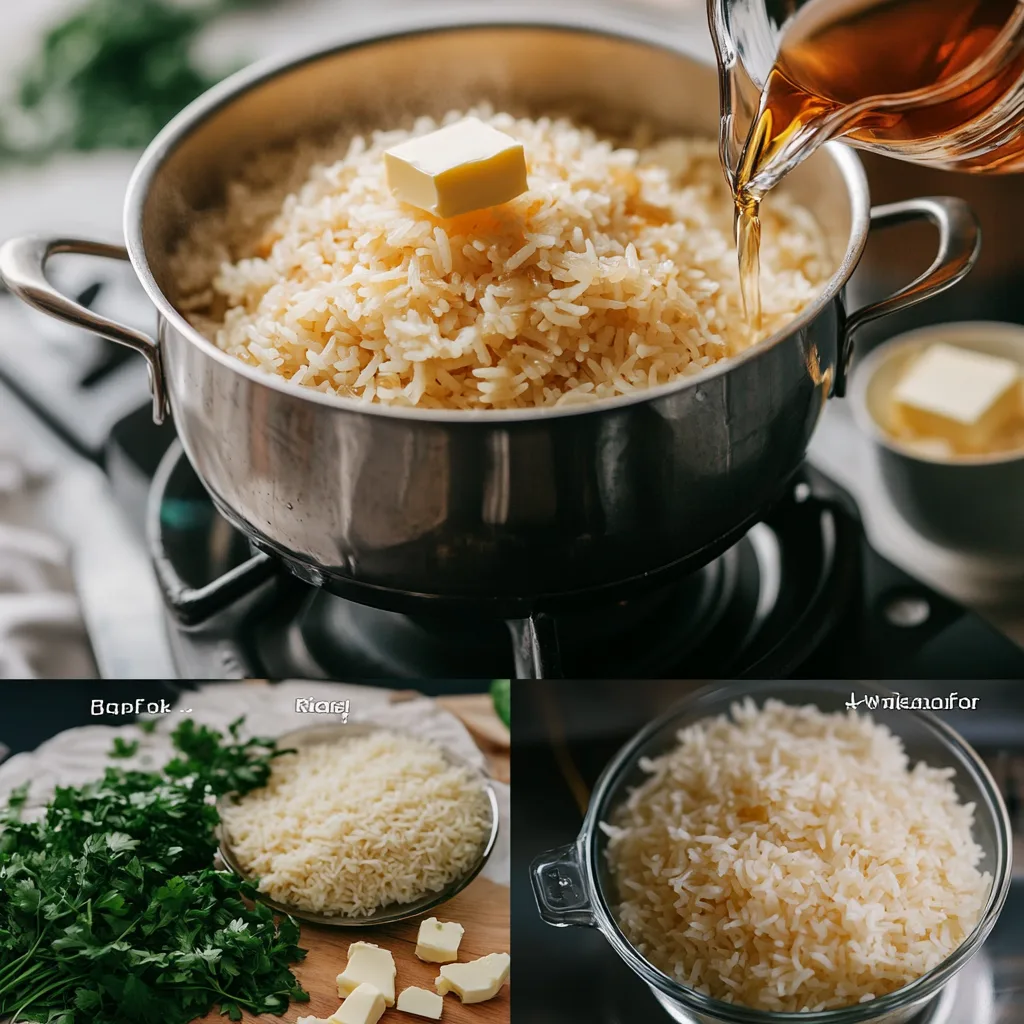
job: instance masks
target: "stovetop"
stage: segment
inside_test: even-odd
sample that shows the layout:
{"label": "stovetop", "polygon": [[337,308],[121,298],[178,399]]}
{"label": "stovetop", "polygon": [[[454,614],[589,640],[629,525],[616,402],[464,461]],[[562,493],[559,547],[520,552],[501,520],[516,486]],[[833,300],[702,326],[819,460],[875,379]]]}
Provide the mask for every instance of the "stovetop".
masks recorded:
{"label": "stovetop", "polygon": [[[513,711],[515,782],[512,811],[517,826],[513,856],[512,923],[514,947],[520,952],[516,1005],[527,1008],[532,1024],[615,1024],[670,1021],[647,988],[595,930],[583,928],[553,928],[541,922],[527,881],[530,863],[539,854],[574,841],[582,822],[581,804],[607,762],[637,729],[699,684],[651,681],[631,684],[628,701],[623,700],[621,684],[518,682]],[[984,757],[1002,791],[1011,817],[1015,840],[1015,876],[1005,908],[985,946],[938,1001],[915,1020],[917,1024],[1018,1024],[1024,1017],[1024,690],[1022,683],[965,682],[951,688],[979,697],[977,711],[941,713]],[[893,683],[906,696],[945,696],[948,687],[927,683]]]}
{"label": "stovetop", "polygon": [[784,499],[739,542],[692,576],[604,603],[553,614],[540,610],[528,620],[503,621],[468,615],[408,614],[362,605],[299,582],[248,543],[218,514],[178,444],[164,454],[152,487],[148,537],[167,605],[170,642],[179,669],[185,677],[284,676],[367,678],[480,677],[656,678],[805,677],[846,678],[1024,678],[1024,652],[977,617],[920,585],[876,554],[866,542],[853,499],[808,465],[799,471]]}

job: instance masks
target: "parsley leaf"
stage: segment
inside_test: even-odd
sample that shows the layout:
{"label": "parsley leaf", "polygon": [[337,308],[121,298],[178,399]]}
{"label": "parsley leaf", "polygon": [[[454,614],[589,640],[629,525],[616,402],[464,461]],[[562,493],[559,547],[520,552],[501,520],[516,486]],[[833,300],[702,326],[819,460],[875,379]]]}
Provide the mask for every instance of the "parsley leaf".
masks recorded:
{"label": "parsley leaf", "polygon": [[126,759],[134,756],[137,752],[139,748],[139,740],[126,741],[121,737],[115,737],[113,748],[109,755],[112,758]]}

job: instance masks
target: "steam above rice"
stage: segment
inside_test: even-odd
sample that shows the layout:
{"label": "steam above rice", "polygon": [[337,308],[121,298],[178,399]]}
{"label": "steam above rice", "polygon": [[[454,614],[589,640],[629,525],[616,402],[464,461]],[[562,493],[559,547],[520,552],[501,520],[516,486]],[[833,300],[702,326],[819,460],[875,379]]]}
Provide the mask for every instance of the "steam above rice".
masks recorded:
{"label": "steam above rice", "polygon": [[[286,199],[252,180],[232,184],[224,210],[199,221],[175,258],[179,306],[209,339],[244,362],[302,385],[364,401],[428,408],[478,409],[547,406],[612,397],[694,374],[750,345],[742,312],[732,228],[734,207],[712,141],[674,138],[622,148],[565,119],[520,119],[479,109],[470,112],[525,144],[530,190],[503,206],[443,221],[394,199],[384,181],[383,152],[398,143],[436,129],[439,123],[421,117],[410,131],[389,131],[352,139],[340,159],[321,160]],[[765,207],[762,256],[763,334],[773,333],[798,314],[818,293],[832,269],[822,233],[807,211],[780,193]],[[452,112],[442,124],[465,116]]]}
{"label": "steam above rice", "polygon": [[469,769],[451,764],[440,749],[430,743],[384,731],[336,743],[311,745],[277,759],[267,786],[222,809],[221,815],[232,852],[247,875],[258,876],[260,891],[286,906],[309,912],[362,917],[385,905],[411,903],[426,894],[439,892],[473,867],[491,829],[491,810],[484,787]]}
{"label": "steam above rice", "polygon": [[603,827],[609,837],[606,855],[618,889],[617,921],[626,937],[648,961],[678,982],[717,998],[770,1011],[823,1010],[862,1002],[896,990],[938,965],[965,941],[981,916],[992,879],[977,868],[984,854],[971,837],[974,806],[960,804],[952,781],[953,770],[910,764],[900,740],[885,727],[855,713],[835,714],[769,701],[759,710],[749,699],[727,715],[702,721],[678,733],[678,745],[664,756],[641,763],[648,778]]}

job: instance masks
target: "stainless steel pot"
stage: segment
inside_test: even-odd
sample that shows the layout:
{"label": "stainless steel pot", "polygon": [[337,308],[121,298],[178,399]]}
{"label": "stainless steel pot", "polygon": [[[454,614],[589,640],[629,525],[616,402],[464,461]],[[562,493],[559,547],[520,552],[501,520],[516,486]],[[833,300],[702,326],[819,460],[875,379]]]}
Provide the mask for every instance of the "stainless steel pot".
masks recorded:
{"label": "stainless steel pot", "polygon": [[[611,129],[643,118],[671,131],[715,136],[718,110],[715,70],[667,46],[654,32],[601,16],[593,28],[492,12],[502,23],[472,25],[434,21],[403,32],[357,39],[294,59],[241,72],[207,93],[174,119],[143,155],[128,191],[124,224],[127,248],[71,239],[15,239],[0,249],[0,274],[11,290],[37,308],[140,351],[150,363],[155,416],[171,412],[186,453],[221,512],[262,550],[280,556],[299,577],[364,601],[395,607],[410,597],[469,603],[509,616],[704,563],[759,517],[798,465],[829,393],[842,393],[853,337],[860,324],[944,290],[966,274],[978,253],[978,231],[968,207],[957,199],[925,198],[870,210],[865,176],[853,152],[833,145],[807,161],[786,184],[814,212],[829,236],[837,269],[820,298],[785,331],[707,374],[627,398],[561,411],[447,412],[363,406],[271,378],[223,353],[197,333],[176,309],[167,258],[188,223],[216,199],[223,184],[253,151],[320,129],[393,123],[404,111],[437,113],[481,100],[541,110],[582,104],[592,120]],[[157,340],[95,315],[54,290],[43,274],[48,258],[63,251],[130,259],[158,312]],[[841,297],[870,231],[921,217],[939,226],[938,256],[924,275],[885,300],[845,316]]]}

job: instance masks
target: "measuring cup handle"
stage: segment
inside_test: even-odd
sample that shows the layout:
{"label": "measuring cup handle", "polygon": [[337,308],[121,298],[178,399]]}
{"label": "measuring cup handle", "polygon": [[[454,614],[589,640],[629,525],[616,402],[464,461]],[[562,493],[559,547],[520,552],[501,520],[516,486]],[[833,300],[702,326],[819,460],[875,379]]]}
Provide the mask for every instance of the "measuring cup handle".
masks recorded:
{"label": "measuring cup handle", "polygon": [[595,923],[590,897],[585,883],[578,844],[572,844],[543,854],[534,860],[531,866],[531,878],[535,899],[540,915],[545,922],[556,927],[581,926],[594,927]]}
{"label": "measuring cup handle", "polygon": [[965,277],[977,261],[981,246],[981,229],[975,214],[964,200],[953,197],[922,197],[872,208],[870,216],[871,228],[885,228],[925,218],[939,229],[938,251],[929,268],[903,288],[888,297],[863,307],[847,315],[843,329],[834,392],[839,398],[845,394],[854,348],[854,334],[865,324],[880,317],[912,306],[948,289]]}
{"label": "measuring cup handle", "polygon": [[719,0],[708,0],[707,7],[708,24],[715,52],[718,71],[719,113],[719,159],[730,188],[735,189],[735,176],[745,137],[745,133],[737,122],[735,107],[740,94],[737,84],[739,65],[729,30],[724,3]]}
{"label": "measuring cup handle", "polygon": [[129,254],[122,246],[88,240],[29,236],[11,239],[0,246],[0,277],[13,294],[30,306],[56,319],[91,332],[141,353],[149,364],[150,388],[153,398],[153,420],[158,424],[163,422],[167,407],[161,356],[158,343],[146,334],[97,314],[58,291],[45,276],[46,264],[54,254],[69,253],[127,260]]}

